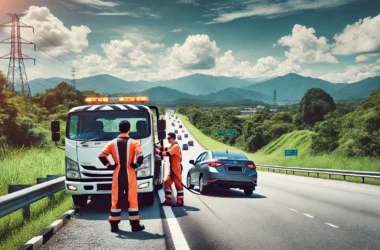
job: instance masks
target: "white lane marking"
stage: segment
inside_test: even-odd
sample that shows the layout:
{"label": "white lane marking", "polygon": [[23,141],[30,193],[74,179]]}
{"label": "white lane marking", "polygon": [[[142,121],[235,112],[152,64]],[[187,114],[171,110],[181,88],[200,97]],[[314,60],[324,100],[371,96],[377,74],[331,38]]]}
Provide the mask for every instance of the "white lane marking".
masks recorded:
{"label": "white lane marking", "polygon": [[294,212],[300,212],[298,210],[291,208],[287,207],[288,209]]}
{"label": "white lane marking", "polygon": [[335,228],[339,228],[339,227],[335,225],[330,223],[324,222],[325,224],[331,227]]}
{"label": "white lane marking", "polygon": [[[172,238],[175,249],[187,250],[191,250],[190,249],[182,231],[176,218],[173,212],[171,207],[164,206],[163,209],[168,225]],[[163,189],[159,190],[159,195],[161,202],[161,203],[165,201],[165,195]]]}
{"label": "white lane marking", "polygon": [[302,214],[305,215],[307,217],[311,218],[315,218],[315,217],[309,214],[305,213]]}

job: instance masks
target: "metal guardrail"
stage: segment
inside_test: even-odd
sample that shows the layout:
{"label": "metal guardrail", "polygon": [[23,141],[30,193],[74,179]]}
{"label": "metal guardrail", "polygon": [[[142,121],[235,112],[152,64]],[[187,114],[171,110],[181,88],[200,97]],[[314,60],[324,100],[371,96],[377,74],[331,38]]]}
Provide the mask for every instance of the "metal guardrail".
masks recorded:
{"label": "metal guardrail", "polygon": [[29,216],[29,208],[31,204],[43,198],[50,196],[59,191],[63,190],[65,187],[64,185],[65,177],[60,177],[55,179],[23,189],[0,197],[0,218],[5,216],[22,208],[24,208],[24,218]]}
{"label": "metal guardrail", "polygon": [[327,174],[329,179],[331,179],[331,175],[336,175],[343,176],[343,179],[346,180],[346,176],[357,177],[361,178],[361,182],[364,183],[364,179],[367,178],[371,178],[380,179],[380,172],[355,171],[348,170],[328,169],[309,168],[293,167],[274,166],[257,164],[256,166],[259,168],[264,168],[268,170],[268,173],[271,169],[273,173],[277,169],[279,173],[282,169],[282,171],[286,171],[287,174],[289,170],[293,175],[295,171],[296,172],[302,172],[307,173],[309,177],[311,172],[312,173],[316,173],[318,178],[320,174]]}

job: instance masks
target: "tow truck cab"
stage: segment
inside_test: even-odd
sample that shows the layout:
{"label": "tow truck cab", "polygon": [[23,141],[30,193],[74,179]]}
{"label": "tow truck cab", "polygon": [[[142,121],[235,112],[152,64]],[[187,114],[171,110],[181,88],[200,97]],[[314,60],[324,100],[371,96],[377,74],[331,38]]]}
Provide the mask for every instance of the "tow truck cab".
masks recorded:
{"label": "tow truck cab", "polygon": [[[89,195],[110,194],[112,181],[113,171],[103,166],[98,157],[104,146],[119,135],[118,126],[122,120],[126,120],[130,122],[131,126],[129,136],[138,141],[144,154],[144,160],[142,165],[136,170],[138,185],[138,192],[145,204],[150,205],[154,204],[154,190],[162,188],[163,180],[163,162],[162,158],[156,157],[154,145],[158,143],[163,147],[163,141],[166,137],[166,123],[164,119],[159,119],[160,115],[157,107],[153,106],[135,105],[137,101],[142,103],[148,101],[147,97],[110,97],[98,98],[86,98],[86,101],[89,105],[72,108],[68,114],[66,126],[65,145],[65,163],[66,173],[65,188],[67,193],[72,195],[74,204],[78,206],[85,206]],[[52,121],[51,127],[52,131],[52,138],[56,143],[60,140],[59,127],[59,121]],[[109,161],[114,164],[112,157],[108,156]]]}

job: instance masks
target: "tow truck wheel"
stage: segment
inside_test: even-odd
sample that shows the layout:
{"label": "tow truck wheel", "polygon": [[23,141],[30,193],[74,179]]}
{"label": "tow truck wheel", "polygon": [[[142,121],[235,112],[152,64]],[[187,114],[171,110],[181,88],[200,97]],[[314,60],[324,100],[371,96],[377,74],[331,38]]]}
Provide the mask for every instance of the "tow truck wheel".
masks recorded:
{"label": "tow truck wheel", "polygon": [[72,195],[72,199],[75,206],[83,207],[87,205],[88,195]]}
{"label": "tow truck wheel", "polygon": [[244,189],[244,192],[245,196],[252,196],[253,192],[253,189]]}
{"label": "tow truck wheel", "polygon": [[154,192],[150,192],[146,193],[143,193],[142,196],[142,200],[144,205],[150,206],[154,204]]}

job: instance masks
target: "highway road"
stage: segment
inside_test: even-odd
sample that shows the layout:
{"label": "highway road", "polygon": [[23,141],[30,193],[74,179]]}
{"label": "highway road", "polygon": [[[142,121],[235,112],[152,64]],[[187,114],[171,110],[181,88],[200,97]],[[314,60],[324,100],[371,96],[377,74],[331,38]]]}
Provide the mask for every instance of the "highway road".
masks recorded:
{"label": "highway road", "polygon": [[[172,234],[183,234],[186,243],[190,249],[332,249],[380,249],[380,187],[368,185],[264,172],[258,172],[258,186],[252,197],[246,197],[241,190],[216,190],[208,196],[195,195],[185,190],[185,208],[171,208],[179,225],[178,232],[170,232],[165,219],[162,221],[157,199],[153,206],[140,208],[142,221],[146,226],[146,232],[131,233],[126,213],[123,214],[122,231],[118,234],[111,234],[107,220],[109,209],[108,198],[95,200],[82,210],[77,218],[73,219],[46,244],[42,249],[172,249]],[[180,145],[189,140],[194,140],[194,146],[183,152],[183,179],[185,183],[188,168],[190,168],[189,160],[194,159],[205,150],[191,135],[189,139],[179,141]],[[174,131],[169,119],[167,132]]]}

